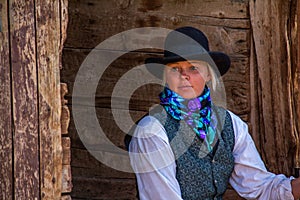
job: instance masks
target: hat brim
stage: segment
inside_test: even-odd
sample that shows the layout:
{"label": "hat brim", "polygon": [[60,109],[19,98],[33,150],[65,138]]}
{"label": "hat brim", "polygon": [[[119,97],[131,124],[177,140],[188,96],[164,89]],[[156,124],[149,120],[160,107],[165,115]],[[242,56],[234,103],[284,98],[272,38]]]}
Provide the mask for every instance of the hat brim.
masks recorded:
{"label": "hat brim", "polygon": [[215,72],[221,76],[225,74],[228,70],[230,68],[231,62],[229,57],[227,54],[220,52],[208,52],[205,54],[195,54],[191,55],[181,56],[159,57],[151,57],[146,59],[145,62],[146,67],[149,72],[160,79],[162,79],[164,66],[169,63],[192,60],[198,60],[208,62],[215,69],[214,64],[217,68],[218,72]]}

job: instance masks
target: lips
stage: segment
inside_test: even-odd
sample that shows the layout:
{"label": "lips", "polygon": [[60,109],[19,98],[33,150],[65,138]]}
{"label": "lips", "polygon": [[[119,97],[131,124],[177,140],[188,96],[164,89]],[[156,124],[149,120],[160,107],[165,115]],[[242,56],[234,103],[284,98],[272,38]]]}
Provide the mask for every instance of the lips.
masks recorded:
{"label": "lips", "polygon": [[189,89],[194,88],[190,85],[182,85],[184,86],[180,86],[177,88],[182,89]]}

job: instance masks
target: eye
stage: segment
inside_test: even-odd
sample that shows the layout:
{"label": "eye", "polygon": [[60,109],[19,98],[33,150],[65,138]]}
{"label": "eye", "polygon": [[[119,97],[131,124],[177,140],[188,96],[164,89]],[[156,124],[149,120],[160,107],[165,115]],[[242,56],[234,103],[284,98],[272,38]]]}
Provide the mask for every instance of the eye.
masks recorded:
{"label": "eye", "polygon": [[190,65],[190,70],[193,71],[198,71],[198,67],[192,65],[191,67]]}
{"label": "eye", "polygon": [[170,71],[173,72],[179,72],[180,68],[179,70],[179,67],[171,67]]}

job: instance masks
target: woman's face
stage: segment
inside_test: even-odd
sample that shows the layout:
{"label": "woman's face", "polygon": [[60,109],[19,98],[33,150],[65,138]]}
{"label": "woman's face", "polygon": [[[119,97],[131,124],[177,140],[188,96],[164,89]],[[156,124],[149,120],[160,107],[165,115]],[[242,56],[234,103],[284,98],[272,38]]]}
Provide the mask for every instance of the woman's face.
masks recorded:
{"label": "woman's face", "polygon": [[168,87],[172,90],[181,96],[186,99],[190,99],[198,97],[203,91],[205,86],[206,82],[210,80],[211,76],[210,76],[207,64],[205,62],[197,61],[181,61],[173,63],[169,63],[165,69],[165,79]]}

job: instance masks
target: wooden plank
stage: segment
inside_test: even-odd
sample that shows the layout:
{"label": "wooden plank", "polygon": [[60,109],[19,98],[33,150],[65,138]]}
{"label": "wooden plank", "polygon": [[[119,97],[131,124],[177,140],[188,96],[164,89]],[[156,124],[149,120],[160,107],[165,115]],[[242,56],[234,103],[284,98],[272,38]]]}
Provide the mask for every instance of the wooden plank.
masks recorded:
{"label": "wooden plank", "polygon": [[72,184],[71,166],[72,165],[63,165],[62,168],[62,185],[61,192],[64,193],[70,193],[72,190],[73,185]]}
{"label": "wooden plank", "polygon": [[288,70],[289,62],[287,47],[289,42],[287,36],[289,31],[286,29],[290,11],[290,2],[286,1],[281,1],[273,2],[271,6],[270,1],[256,1],[250,0],[250,9],[251,21],[253,29],[254,45],[255,57],[256,55],[255,63],[257,64],[258,74],[255,81],[259,81],[258,98],[260,102],[259,106],[259,110],[252,110],[258,114],[261,129],[259,133],[253,133],[263,137],[254,136],[261,139],[260,143],[262,147],[262,155],[268,169],[276,173],[280,173],[291,174],[293,170],[291,166],[293,166],[293,159],[290,150],[293,146],[290,139],[292,136],[291,124],[290,107],[288,103],[289,89],[288,84]]}
{"label": "wooden plank", "polygon": [[59,54],[60,53],[59,59],[60,61],[60,70],[62,67],[62,56],[63,50],[67,36],[67,31],[69,20],[69,15],[68,11],[69,7],[69,0],[60,0],[60,30],[61,38]]}
{"label": "wooden plank", "polygon": [[[85,198],[92,199],[128,199],[132,200],[136,199],[136,183],[134,179],[113,179],[109,180],[107,179],[103,179],[99,177],[95,178],[89,177],[91,178],[85,177],[81,177],[75,178],[74,182],[79,187],[73,190],[72,197],[74,199],[81,199]],[[232,188],[228,188],[224,196],[224,200],[243,200]],[[123,185],[127,183],[127,186]]]}
{"label": "wooden plank", "polygon": [[300,45],[300,30],[298,26],[300,22],[300,18],[298,14],[296,14],[300,12],[300,5],[298,2],[294,2],[291,6],[292,7],[290,15],[291,17],[291,34],[291,38],[289,38],[291,54],[290,55],[291,57],[289,69],[290,69],[288,76],[289,76],[289,80],[288,84],[290,89],[289,101],[291,108],[291,112],[290,114],[293,121],[291,122],[292,126],[292,140],[295,145],[294,160],[294,166],[295,170],[294,175],[295,177],[299,176],[300,172],[300,126],[299,122],[300,116],[300,53],[299,49]]}
{"label": "wooden plank", "polygon": [[11,95],[10,65],[9,54],[9,44],[8,23],[8,19],[9,13],[7,13],[7,1],[3,0],[0,0],[0,50],[0,93],[1,95],[0,102],[0,161],[0,199],[13,199],[13,157],[12,134],[12,126]]}
{"label": "wooden plank", "polygon": [[[114,117],[111,110],[106,108],[96,108],[96,114],[100,125],[104,133],[109,140],[113,142],[114,145],[120,148],[125,148],[124,142],[123,140],[126,133],[118,126],[114,120]],[[76,147],[79,148],[84,148],[84,147],[81,141],[81,137],[86,141],[86,145],[97,146],[97,150],[106,150],[106,146],[101,146],[103,140],[92,137],[95,135],[89,135],[91,133],[84,131],[88,128],[95,128],[98,124],[92,124],[92,125],[88,123],[89,119],[82,119],[84,123],[90,125],[94,127],[75,127],[73,117],[71,117],[69,133],[71,138],[72,144],[72,148]],[[146,113],[141,111],[132,111],[130,114],[133,120],[136,121]],[[86,107],[80,107],[80,111],[84,116],[86,113]],[[127,123],[122,125],[129,130],[131,124]],[[86,133],[87,135],[81,135],[79,136],[77,131],[82,131],[79,133]],[[122,110],[120,110],[119,114],[123,114],[125,112]],[[118,113],[118,110],[115,112]]]}
{"label": "wooden plank", "polygon": [[173,29],[180,26],[189,25],[198,27],[200,25],[209,25],[213,27],[217,26],[242,29],[245,28],[250,28],[248,8],[248,1],[236,1],[226,0],[206,1],[190,0],[186,1],[172,0],[168,0],[164,1],[160,0],[150,1],[141,0],[133,1],[117,1],[93,0],[86,2],[87,1],[71,1],[69,6],[70,8],[70,27],[66,46],[78,48],[93,48],[105,39],[113,35],[132,28],[143,27],[161,27]]}
{"label": "wooden plank", "polygon": [[[74,127],[74,123],[72,117],[69,132],[72,142],[72,183],[73,181],[72,197],[76,199],[76,195],[81,196],[80,192],[83,186],[79,180],[78,182],[78,178],[92,178],[87,180],[87,187],[90,187],[91,182],[88,181],[92,181],[94,177],[112,179],[110,178],[121,179],[133,179],[133,174],[131,174],[115,170],[108,166],[106,166],[95,158],[87,151],[80,138],[77,132],[79,129]],[[110,109],[100,108],[96,108],[99,122],[104,132],[109,139],[115,146],[120,148],[124,148],[124,142],[123,142],[125,134],[119,129],[117,125],[112,124],[113,117]],[[85,144],[91,145],[96,144],[98,149],[102,147],[103,153],[110,150],[109,148],[104,148],[104,146],[100,144],[96,141],[92,139],[93,140],[86,140]],[[138,118],[142,116],[145,112],[135,112],[132,114],[133,118]],[[84,106],[82,112],[86,112]],[[122,188],[120,188],[122,194],[124,192]],[[88,196],[89,199],[93,196]],[[85,129],[87,127],[80,127]],[[102,187],[100,184],[98,187]],[[96,193],[98,191],[93,191]]]}
{"label": "wooden plank", "polygon": [[60,13],[60,0],[48,1],[36,0],[36,24],[37,30],[36,34],[37,40],[37,55],[39,95],[39,120],[40,142],[40,153],[41,187],[41,192],[43,199],[57,199],[61,197],[62,179],[62,157],[61,134],[61,109],[60,86],[60,77],[59,73],[60,59],[61,34]]}
{"label": "wooden plank", "polygon": [[61,95],[60,94],[61,98],[61,104],[62,106],[67,104],[68,102],[69,101],[65,99],[66,94],[68,94],[68,87],[66,83],[60,83],[60,87]]}
{"label": "wooden plank", "polygon": [[135,181],[131,179],[109,179],[111,180],[98,178],[97,177],[93,178],[78,177],[73,180],[74,184],[78,184],[76,189],[75,186],[72,192],[72,199],[119,199],[119,200],[123,199],[123,200],[127,199],[134,200],[136,196],[136,190]]}
{"label": "wooden plank", "polygon": [[250,119],[251,123],[249,127],[251,129],[252,137],[255,142],[257,150],[260,152],[262,151],[262,146],[261,142],[264,140],[260,139],[263,137],[262,134],[258,134],[260,133],[260,122],[259,111],[260,101],[259,96],[260,91],[258,90],[259,86],[259,81],[257,81],[258,73],[257,65],[256,60],[255,49],[253,44],[253,40],[251,38],[251,43],[250,50],[251,48],[250,61],[250,65],[249,63],[250,69],[250,88],[251,94],[250,92],[251,106],[251,110]]}
{"label": "wooden plank", "polygon": [[61,119],[61,133],[64,134],[68,134],[68,130],[70,118],[70,113],[68,108],[65,104],[65,106],[62,106],[61,115],[62,116]]}
{"label": "wooden plank", "polygon": [[11,51],[12,66],[13,108],[14,140],[14,178],[15,182],[14,189],[14,199],[40,199],[39,154],[39,141],[38,118],[38,86],[37,79],[36,56],[35,23],[34,0],[22,1],[10,0],[10,9]]}
{"label": "wooden plank", "polygon": [[61,103],[62,107],[61,114],[61,134],[65,135],[68,134],[68,131],[70,119],[70,112],[67,105],[66,105],[68,101],[65,99],[65,95],[68,93],[67,84],[63,83],[60,84],[61,96]]}
{"label": "wooden plank", "polygon": [[7,13],[5,12],[3,13],[2,9],[4,9],[2,8],[7,6],[3,5],[1,5],[5,3],[6,5],[6,3],[2,1],[4,0],[2,0],[0,4],[0,32],[4,31],[3,30],[3,27],[2,22],[3,24],[2,19],[2,15],[4,14],[5,16],[4,19],[3,20],[7,21],[7,15],[5,15]]}
{"label": "wooden plank", "polygon": [[62,164],[65,165],[70,165],[71,161],[71,141],[69,137],[63,137],[62,140],[62,149],[63,155]]}
{"label": "wooden plank", "polygon": [[[86,149],[72,148],[72,174],[74,178],[77,177],[94,178],[92,177],[105,178],[130,178],[134,179],[134,175],[119,171],[105,165],[92,156]],[[74,187],[77,187],[76,183],[74,183]]]}
{"label": "wooden plank", "polygon": [[292,55],[296,55],[297,59],[293,66],[292,74],[292,94],[294,110],[294,133],[294,140],[296,145],[296,149],[294,155],[294,166],[295,170],[294,175],[295,177],[300,176],[300,123],[299,125],[300,117],[300,49],[300,30],[298,26],[296,25],[300,23],[300,17],[296,13],[300,12],[300,4],[298,1],[297,4],[297,8],[295,13],[293,13],[296,17],[297,21],[293,24],[293,28],[296,28],[297,33],[296,36],[297,38],[292,50]]}
{"label": "wooden plank", "polygon": [[69,195],[62,195],[60,199],[61,200],[72,200],[71,196]]}

